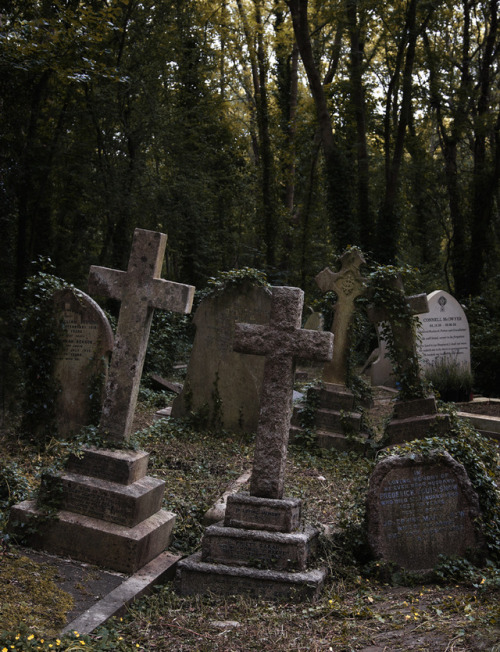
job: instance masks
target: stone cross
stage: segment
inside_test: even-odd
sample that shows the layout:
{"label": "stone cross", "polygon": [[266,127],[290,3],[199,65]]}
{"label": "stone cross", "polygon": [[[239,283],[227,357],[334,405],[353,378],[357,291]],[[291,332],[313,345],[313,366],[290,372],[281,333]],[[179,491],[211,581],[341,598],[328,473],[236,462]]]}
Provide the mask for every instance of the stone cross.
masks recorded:
{"label": "stone cross", "polygon": [[[416,333],[414,329],[410,329],[403,323],[396,321],[390,321],[390,312],[386,309],[373,306],[369,306],[367,312],[369,319],[377,326],[384,322],[389,322],[393,337],[395,350],[401,361],[401,366],[404,371],[405,365],[405,361],[409,361],[417,356],[417,346]],[[426,293],[405,297],[407,306],[413,316],[414,315],[430,312]],[[400,292],[404,297],[404,289],[402,280],[400,276],[391,280],[391,288]]]}
{"label": "stone cross", "polygon": [[341,269],[337,274],[326,268],[315,277],[316,283],[322,292],[334,291],[338,297],[334,307],[334,317],[331,331],[334,335],[335,344],[332,360],[324,365],[322,378],[325,383],[346,384],[349,345],[348,340],[348,333],[355,307],[354,303],[355,299],[364,293],[366,279],[362,277],[359,269],[361,265],[365,263],[365,259],[359,250],[353,249],[344,253],[341,258]]}
{"label": "stone cross", "polygon": [[195,288],[159,278],[168,236],[162,233],[135,229],[127,272],[101,267],[92,266],[90,270],[89,289],[92,293],[117,299],[121,304],[100,425],[100,429],[109,440],[116,442],[127,441],[130,435],[154,308],[186,313],[190,313]]}
{"label": "stone cross", "polygon": [[234,350],[238,352],[266,356],[252,475],[249,494],[260,497],[279,499],[283,497],[284,476],[291,416],[295,361],[296,358],[324,361],[331,359],[333,347],[333,335],[329,333],[305,330],[300,328],[304,295],[301,289],[286,287],[273,287],[270,320],[267,325],[244,324],[240,323],[235,324]]}

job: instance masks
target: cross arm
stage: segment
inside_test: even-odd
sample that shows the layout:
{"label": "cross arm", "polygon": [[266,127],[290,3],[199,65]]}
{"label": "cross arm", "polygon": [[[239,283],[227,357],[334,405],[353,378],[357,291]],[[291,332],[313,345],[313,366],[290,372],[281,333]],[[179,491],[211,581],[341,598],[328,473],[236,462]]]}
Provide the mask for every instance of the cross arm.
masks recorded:
{"label": "cross arm", "polygon": [[307,360],[323,361],[326,362],[331,360],[333,355],[334,336],[331,332],[315,331],[310,331],[300,330],[301,337],[298,342],[298,347],[296,357],[300,359]]}
{"label": "cross arm", "polygon": [[122,300],[123,296],[125,282],[126,272],[98,266],[91,266],[88,283],[88,287],[90,294],[94,294]]}
{"label": "cross arm", "polygon": [[261,355],[266,355],[270,352],[269,327],[265,325],[260,325],[244,323],[235,323],[233,346],[234,352]]}
{"label": "cross arm", "polygon": [[153,279],[151,284],[150,305],[155,308],[187,314],[191,312],[192,305],[195,291],[195,287],[162,279]]}

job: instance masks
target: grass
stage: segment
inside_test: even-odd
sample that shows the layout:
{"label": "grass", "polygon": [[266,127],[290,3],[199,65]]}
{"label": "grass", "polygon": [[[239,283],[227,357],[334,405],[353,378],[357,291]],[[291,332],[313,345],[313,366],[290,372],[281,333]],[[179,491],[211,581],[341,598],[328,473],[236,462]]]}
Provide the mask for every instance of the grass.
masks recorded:
{"label": "grass", "polygon": [[[353,454],[341,454],[290,447],[285,495],[303,497],[306,520],[336,530],[342,527],[342,536],[321,537],[320,562],[329,568],[330,574],[320,599],[315,603],[274,602],[243,597],[179,597],[170,584],[160,587],[150,596],[137,601],[123,618],[112,621],[89,636],[47,637],[54,611],[48,606],[45,623],[32,612],[16,613],[22,598],[7,595],[0,604],[0,614],[8,613],[0,639],[0,650],[104,650],[247,651],[324,650],[341,651],[362,650],[371,646],[389,651],[406,650],[446,651],[479,650],[500,651],[500,622],[498,569],[480,569],[473,577],[425,586],[382,574],[369,573],[354,553],[362,550],[362,504],[373,462]],[[181,423],[163,421],[141,429],[137,435],[138,445],[151,453],[149,473],[166,480],[165,507],[177,514],[175,534],[170,550],[188,555],[198,549],[203,531],[201,520],[205,512],[240,474],[250,468],[253,452],[251,439],[224,433],[198,432]],[[8,462],[16,463],[30,487],[36,487],[41,467],[52,465],[66,450],[64,443],[53,441],[41,450],[20,441],[13,427],[2,431],[0,444]],[[138,424],[148,426],[151,410],[144,406],[138,412]],[[15,560],[15,549],[3,553],[1,564],[4,569]]]}

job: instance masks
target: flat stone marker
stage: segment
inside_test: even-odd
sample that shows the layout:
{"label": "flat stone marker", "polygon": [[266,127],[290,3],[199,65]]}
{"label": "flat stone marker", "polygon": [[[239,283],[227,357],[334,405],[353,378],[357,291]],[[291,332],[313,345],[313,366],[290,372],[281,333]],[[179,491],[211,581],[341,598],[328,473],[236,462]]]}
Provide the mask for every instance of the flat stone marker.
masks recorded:
{"label": "flat stone marker", "polygon": [[448,359],[459,364],[469,371],[471,362],[470,355],[470,335],[467,317],[459,302],[451,295],[441,290],[436,290],[427,296],[429,311],[426,315],[419,315],[419,329],[420,339],[418,347],[422,365],[424,369],[437,361]]}
{"label": "flat stone marker", "polygon": [[234,349],[239,352],[266,356],[259,417],[250,490],[250,495],[268,498],[282,499],[289,432],[292,412],[292,402],[295,362],[296,358],[328,361],[331,357],[333,348],[333,334],[300,329],[303,303],[303,291],[297,288],[281,287],[273,287],[270,321],[266,326],[236,323]]}
{"label": "flat stone marker", "polygon": [[446,453],[436,453],[426,458],[414,455],[405,457],[392,456],[378,463],[371,477],[367,501],[368,515],[368,537],[373,552],[376,558],[392,562],[407,570],[424,571],[432,569],[437,562],[440,554],[451,556],[463,556],[468,549],[477,550],[480,546],[480,535],[475,528],[474,521],[480,514],[478,499],[463,466]]}
{"label": "flat stone marker", "polygon": [[348,334],[355,308],[355,299],[364,293],[366,279],[361,275],[359,267],[366,262],[359,250],[353,249],[344,253],[341,258],[341,269],[337,274],[326,268],[316,276],[316,283],[322,292],[334,291],[338,297],[334,307],[334,317],[331,331],[334,335],[335,344],[332,359],[324,365],[322,378],[325,383],[346,384],[349,345],[348,340]]}
{"label": "flat stone marker", "polygon": [[60,318],[63,328],[61,339],[62,346],[57,356],[54,375],[61,388],[56,404],[56,425],[58,434],[64,437],[77,432],[84,426],[92,425],[93,409],[98,408],[98,415],[102,406],[103,390],[107,376],[110,358],[113,345],[113,333],[109,322],[100,306],[89,296],[77,289],[69,288],[54,292],[53,301],[55,314]]}
{"label": "flat stone marker", "polygon": [[117,299],[121,302],[114,349],[111,361],[105,399],[99,428],[110,441],[121,442],[129,440],[154,308],[184,313],[190,313],[195,288],[159,278],[163,261],[167,238],[166,234],[135,229],[127,272],[101,267],[91,266],[89,281],[89,288],[92,293]]}
{"label": "flat stone marker", "polygon": [[208,406],[208,422],[217,425],[231,431],[255,432],[257,427],[265,359],[259,356],[244,355],[233,350],[235,322],[245,322],[255,324],[266,324],[269,320],[271,305],[271,291],[248,281],[236,287],[227,288],[222,294],[204,299],[197,309],[193,320],[196,327],[196,334],[189,362],[183,391],[172,403],[172,417],[182,417]]}

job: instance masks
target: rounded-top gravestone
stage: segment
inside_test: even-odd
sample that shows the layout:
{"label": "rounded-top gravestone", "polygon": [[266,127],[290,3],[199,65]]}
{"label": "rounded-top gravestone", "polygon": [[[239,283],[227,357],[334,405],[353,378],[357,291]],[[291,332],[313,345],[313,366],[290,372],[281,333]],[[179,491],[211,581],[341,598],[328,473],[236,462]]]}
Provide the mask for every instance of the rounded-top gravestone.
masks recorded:
{"label": "rounded-top gravestone", "polygon": [[81,427],[91,424],[93,417],[98,421],[102,398],[102,390],[106,379],[110,356],[113,346],[113,332],[104,312],[94,300],[82,291],[70,288],[55,291],[53,298],[54,313],[62,321],[61,347],[56,359],[54,376],[60,387],[56,405],[56,423],[58,435],[65,436],[78,431]]}
{"label": "rounded-top gravestone", "polygon": [[375,558],[395,563],[406,570],[423,571],[433,569],[441,554],[448,556],[464,556],[468,550],[478,550],[481,545],[481,537],[475,526],[475,520],[480,514],[478,499],[463,466],[445,452],[436,452],[426,456],[413,455],[389,457],[378,463],[371,477],[367,501],[368,539]]}
{"label": "rounded-top gravestone", "polygon": [[418,347],[421,363],[424,368],[433,364],[437,361],[447,360],[456,363],[470,371],[470,337],[468,321],[463,309],[457,300],[449,294],[441,290],[436,290],[428,295],[429,313],[419,315],[420,329],[419,328],[420,339]]}

